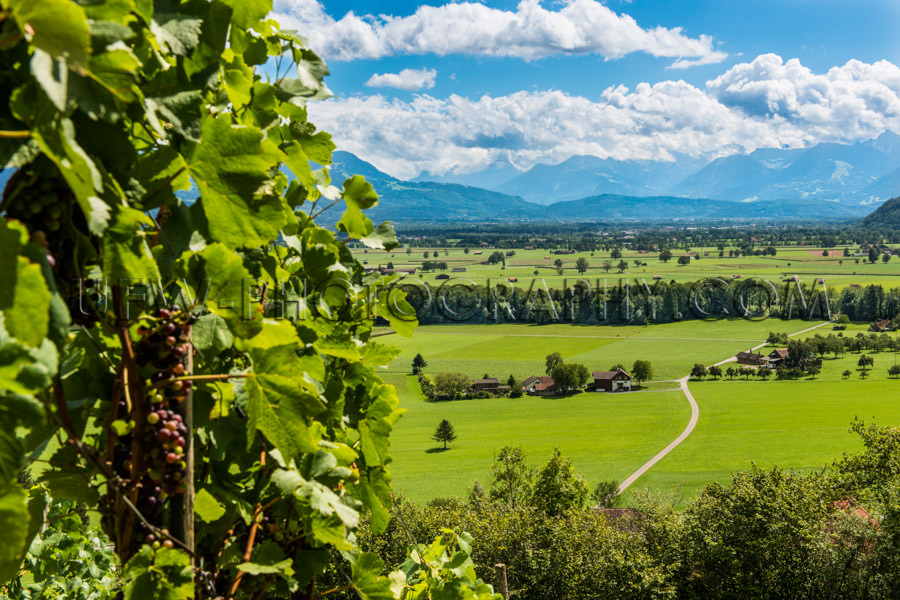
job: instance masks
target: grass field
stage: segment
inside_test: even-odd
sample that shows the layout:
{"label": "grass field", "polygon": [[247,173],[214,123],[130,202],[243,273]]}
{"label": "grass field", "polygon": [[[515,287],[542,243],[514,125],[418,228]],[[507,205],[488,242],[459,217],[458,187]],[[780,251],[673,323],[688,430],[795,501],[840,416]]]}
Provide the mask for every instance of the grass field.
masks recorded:
{"label": "grass field", "polygon": [[380,337],[379,341],[401,348],[401,355],[388,367],[391,372],[408,373],[413,356],[420,352],[429,364],[425,372],[460,371],[474,378],[487,374],[504,380],[512,373],[519,381],[530,375],[544,374],[544,357],[551,352],[560,352],[566,361],[583,363],[591,370],[605,370],[619,362],[629,369],[636,359],[649,360],[653,366],[655,380],[673,379],[685,376],[695,362],[713,363],[764,341],[770,329],[798,331],[814,324],[804,321],[753,322],[738,319],[706,322],[697,320],[643,327],[629,326],[539,325],[512,324],[492,325],[456,325],[420,326],[412,338],[404,338],[394,335]]}
{"label": "grass field", "polygon": [[[438,497],[464,496],[476,479],[488,485],[494,454],[504,445],[522,445],[532,466],[539,466],[548,460],[555,446],[574,460],[575,468],[586,476],[592,487],[602,480],[614,479],[621,480],[655,454],[682,430],[689,417],[689,406],[680,392],[638,392],[627,394],[584,393],[566,398],[536,398],[467,400],[450,402],[426,402],[420,396],[415,378],[394,373],[385,380],[397,387],[405,413],[396,426],[392,438],[394,488],[420,503]],[[454,425],[458,438],[447,451],[438,451],[430,437],[440,420],[446,418]]]}
{"label": "grass field", "polygon": [[847,431],[854,417],[884,425],[900,425],[900,380],[887,379],[884,370],[893,357],[885,353],[876,359],[876,372],[866,381],[855,376],[841,381],[842,361],[826,361],[822,377],[814,381],[717,381],[691,382],[690,387],[700,407],[700,421],[690,437],[634,484],[631,491],[650,488],[663,493],[677,493],[681,500],[692,497],[708,483],[714,481],[727,482],[731,471],[748,468],[752,462],[764,467],[777,466],[802,470],[820,468],[844,454],[862,448],[856,436]]}
{"label": "grass field", "polygon": [[[515,250],[515,255],[507,259],[507,266],[483,264],[495,248],[478,248],[483,254],[466,253],[460,248],[415,248],[408,255],[405,249],[396,249],[389,252],[376,250],[356,251],[360,259],[373,268],[391,262],[397,268],[420,267],[424,260],[445,261],[449,267],[466,267],[465,273],[450,273],[455,277],[467,277],[482,283],[484,279],[505,280],[510,277],[518,278],[517,286],[526,288],[534,277],[544,278],[550,287],[562,288],[566,279],[570,285],[578,278],[607,279],[612,283],[620,277],[652,280],[655,274],[664,280],[693,281],[706,277],[761,277],[775,282],[797,274],[805,284],[820,276],[836,291],[849,284],[881,284],[887,287],[900,287],[900,266],[895,258],[887,263],[868,264],[863,258],[842,257],[842,250],[831,249],[830,256],[821,256],[822,248],[806,246],[777,247],[777,256],[752,256],[733,258],[719,257],[717,248],[693,248],[701,258],[693,260],[687,265],[677,265],[677,258],[682,252],[673,251],[674,258],[667,262],[659,261],[658,254],[623,250],[622,257],[630,266],[621,275],[615,267],[607,271],[602,268],[604,261],[611,260],[608,252],[584,252],[567,255],[555,255],[549,250]],[[574,266],[580,257],[588,259],[589,270],[581,276]],[[428,283],[442,283],[435,280],[436,273],[420,273],[416,275]],[[563,274],[559,275],[554,264],[557,259],[563,260]],[[635,266],[635,260],[641,261],[641,266]],[[423,257],[426,251],[430,258]]]}

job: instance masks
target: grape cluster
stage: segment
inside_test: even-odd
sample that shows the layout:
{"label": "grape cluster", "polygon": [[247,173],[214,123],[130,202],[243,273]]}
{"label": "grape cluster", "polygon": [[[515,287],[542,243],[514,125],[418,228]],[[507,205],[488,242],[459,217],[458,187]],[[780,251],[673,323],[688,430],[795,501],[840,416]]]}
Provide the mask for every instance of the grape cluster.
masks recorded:
{"label": "grape cluster", "polygon": [[[96,262],[98,255],[98,240],[89,234],[86,220],[78,205],[70,188],[55,165],[45,155],[39,155],[34,161],[20,168],[11,176],[4,189],[0,201],[0,214],[21,222],[28,230],[31,242],[42,246],[46,249],[48,261],[55,276],[56,287],[69,304],[75,323],[91,325],[97,318],[81,319],[84,315],[78,308],[82,303],[79,295],[82,291],[77,283],[83,277],[91,264]],[[87,312],[93,314],[93,308]]]}
{"label": "grape cluster", "polygon": [[[15,188],[17,193],[13,193],[5,204],[7,215],[22,222],[30,232],[42,231],[46,233],[58,232],[62,225],[63,207],[61,196],[68,194],[68,189],[63,181],[50,177],[32,177],[32,182],[29,186],[26,181],[15,181],[11,179],[11,191],[18,182],[20,187]],[[23,179],[28,175],[23,175]]]}
{"label": "grape cluster", "polygon": [[[167,499],[184,492],[185,452],[190,437],[179,408],[192,387],[192,381],[180,379],[185,373],[185,362],[190,350],[189,335],[195,317],[175,306],[159,311],[146,323],[137,328],[138,338],[134,346],[135,357],[143,374],[148,377],[144,382],[144,399],[143,410],[133,409],[126,433],[118,437],[114,452],[114,467],[121,476],[130,479],[132,470],[132,445],[137,441],[142,453],[142,460],[136,477],[140,478],[137,507],[150,522],[160,527]],[[144,530],[147,538],[136,540],[137,544],[156,540],[151,532]],[[124,400],[119,404],[119,415],[128,410]],[[142,426],[138,428],[134,419],[142,419]],[[117,420],[124,421],[123,417],[119,416]]]}

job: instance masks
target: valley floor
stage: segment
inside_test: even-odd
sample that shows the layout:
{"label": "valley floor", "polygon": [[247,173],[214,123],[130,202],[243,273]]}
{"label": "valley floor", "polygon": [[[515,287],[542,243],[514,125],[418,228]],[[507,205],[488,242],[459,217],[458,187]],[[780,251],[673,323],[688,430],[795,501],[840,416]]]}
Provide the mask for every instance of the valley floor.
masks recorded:
{"label": "valley floor", "polygon": [[[385,374],[386,381],[396,386],[406,415],[397,423],[392,439],[394,488],[421,503],[437,497],[464,496],[476,480],[487,484],[494,454],[504,445],[522,445],[534,466],[544,463],[557,445],[593,485],[604,480],[623,480],[678,436],[690,419],[690,406],[675,380],[687,374],[694,363],[712,364],[763,342],[769,331],[797,332],[816,323],[774,320],[758,322],[725,320],[713,322],[692,321],[644,327],[549,325],[468,325],[419,327],[412,339],[391,335],[378,340],[401,348],[401,353]],[[701,410],[696,428],[685,441],[640,477],[625,494],[626,505],[636,494],[648,491],[681,501],[694,496],[711,481],[727,482],[730,472],[755,464],[803,470],[819,468],[861,445],[847,430],[854,417],[900,426],[899,380],[887,377],[887,368],[898,359],[894,352],[875,353],[875,364],[864,380],[855,366],[859,355],[848,353],[839,359],[827,358],[816,380],[780,381],[690,381],[690,388]],[[567,362],[581,362],[591,370],[605,370],[617,362],[629,367],[637,358],[652,362],[655,377],[644,392],[609,394],[588,392],[560,398],[531,397],[425,402],[415,378],[408,375],[412,358],[420,352],[428,363],[425,372],[461,371],[473,378],[489,375],[505,381],[511,373],[518,380],[544,373],[544,356],[559,351]],[[430,437],[440,419],[449,419],[459,437],[447,451],[439,451]],[[846,369],[853,373],[848,379],[841,375]]]}

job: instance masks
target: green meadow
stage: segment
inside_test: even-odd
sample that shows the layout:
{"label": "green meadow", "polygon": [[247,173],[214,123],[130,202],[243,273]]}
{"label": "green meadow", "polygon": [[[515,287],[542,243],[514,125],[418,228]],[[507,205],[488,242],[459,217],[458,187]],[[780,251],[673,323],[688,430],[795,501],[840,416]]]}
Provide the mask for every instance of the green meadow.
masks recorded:
{"label": "green meadow", "polygon": [[826,362],[821,379],[790,381],[717,381],[691,382],[690,388],[700,407],[700,420],[692,435],[635,483],[630,492],[649,489],[663,495],[674,494],[682,501],[694,496],[711,481],[728,482],[731,471],[749,468],[753,462],[764,467],[778,466],[788,469],[805,470],[821,468],[848,452],[858,451],[862,447],[857,436],[848,431],[854,417],[887,425],[900,425],[900,380],[888,379],[885,370],[889,359],[886,352],[868,379],[862,381],[856,372],[847,380],[841,379],[842,361]]}
{"label": "green meadow", "polygon": [[[585,475],[592,487],[602,480],[623,479],[655,454],[681,432],[690,415],[689,407],[680,391],[639,392],[628,394],[583,393],[566,398],[537,398],[533,397],[427,402],[421,397],[415,377],[393,374],[385,379],[396,386],[406,413],[397,424],[391,438],[394,488],[420,503],[439,497],[465,496],[476,479],[486,485],[490,480],[490,467],[496,452],[504,445],[523,446],[531,465],[539,466],[548,460],[554,447],[571,457],[577,470]],[[430,436],[443,418],[453,423],[458,438],[447,451],[441,451]]]}
{"label": "green meadow", "polygon": [[629,368],[636,359],[649,360],[653,365],[654,379],[661,380],[680,378],[689,372],[694,362],[713,363],[764,341],[770,330],[800,331],[817,323],[798,320],[757,322],[733,319],[716,321],[691,321],[643,326],[528,325],[523,324],[473,325],[441,325],[419,326],[411,338],[392,335],[381,337],[380,341],[400,348],[401,353],[388,368],[391,372],[408,373],[414,356],[420,352],[429,364],[425,372],[458,371],[475,378],[488,374],[505,380],[511,373],[519,381],[530,375],[544,375],[544,357],[551,352],[559,352],[566,361],[583,363],[591,370],[606,370],[618,362]]}
{"label": "green meadow", "polygon": [[[602,480],[624,478],[674,439],[689,421],[689,405],[672,380],[685,376],[695,363],[713,364],[764,341],[770,331],[794,333],[820,323],[771,319],[757,322],[726,319],[718,321],[688,321],[644,326],[551,324],[441,325],[420,326],[411,339],[387,334],[378,341],[398,347],[401,353],[385,370],[385,379],[397,386],[405,414],[392,437],[395,487],[420,503],[436,497],[464,495],[476,479],[487,484],[494,453],[505,444],[523,445],[535,467],[543,463],[557,445],[593,485]],[[873,353],[875,364],[863,379],[857,366],[858,354],[826,359],[817,378],[794,381],[706,381],[689,383],[700,406],[700,421],[691,436],[634,484],[625,497],[629,502],[636,491],[649,490],[683,499],[694,496],[710,481],[727,481],[731,472],[755,464],[800,469],[818,468],[861,446],[848,429],[853,417],[900,425],[900,380],[888,378],[886,371],[899,357],[892,352]],[[655,254],[623,251],[629,266],[624,273],[601,268],[609,253],[556,255],[544,250],[516,250],[505,266],[482,264],[495,249],[419,249],[388,252],[368,250],[359,257],[372,267],[392,262],[396,268],[419,267],[424,260],[439,260],[466,271],[446,273],[479,281],[518,278],[517,286],[527,288],[535,277],[544,279],[549,287],[560,287],[581,277],[616,282],[619,278],[694,281],[704,277],[761,277],[777,282],[797,274],[804,283],[823,277],[834,294],[848,284],[900,286],[900,262],[868,264],[834,250],[822,257],[822,248],[779,246],[777,256],[719,257],[715,248],[694,248],[701,258],[681,267],[675,259],[663,263]],[[620,362],[628,369],[636,359],[650,360],[655,376],[643,392],[619,395],[586,393],[564,398],[493,399],[430,403],[422,399],[414,378],[408,376],[413,356],[421,353],[428,363],[425,372],[460,371],[475,379],[487,375],[504,380],[544,374],[544,356],[557,351],[569,362],[581,362],[591,370],[605,370]],[[459,438],[447,452],[436,452],[430,435],[443,417],[455,425]],[[574,267],[577,258],[588,258],[589,270],[581,276]],[[844,336],[866,330],[868,324],[849,324]],[[417,273],[417,277],[439,286],[435,273]],[[832,333],[827,324],[801,336]],[[564,262],[561,276],[553,263],[558,258]]]}

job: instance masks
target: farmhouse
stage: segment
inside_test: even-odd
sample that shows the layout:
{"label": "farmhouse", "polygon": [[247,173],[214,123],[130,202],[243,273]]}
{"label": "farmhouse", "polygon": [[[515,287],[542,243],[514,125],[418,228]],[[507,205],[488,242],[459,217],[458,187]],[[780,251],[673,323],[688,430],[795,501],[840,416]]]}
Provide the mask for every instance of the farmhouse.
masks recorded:
{"label": "farmhouse", "polygon": [[891,330],[891,324],[890,320],[886,319],[881,319],[883,320],[878,320],[872,323],[867,331],[874,332],[885,332]]}
{"label": "farmhouse", "polygon": [[770,357],[766,355],[752,352],[752,349],[745,352],[740,352],[735,356],[738,364],[754,366],[769,366],[770,362]]}
{"label": "farmhouse", "polygon": [[615,392],[618,391],[630,391],[631,387],[631,376],[620,367],[613,371],[597,371],[593,372],[593,391],[600,391]]}
{"label": "farmhouse", "polygon": [[477,379],[472,382],[472,390],[477,392],[480,391],[489,391],[493,392],[498,390],[500,383],[497,378],[487,378],[485,379]]}
{"label": "farmhouse", "polygon": [[789,352],[787,348],[779,348],[774,350],[768,355],[769,363],[767,366],[774,368],[776,368],[782,364],[789,356]]}
{"label": "farmhouse", "polygon": [[452,267],[451,270],[451,272],[466,272],[467,268],[465,267]]}
{"label": "farmhouse", "polygon": [[527,394],[539,396],[552,395],[555,393],[555,386],[553,378],[548,376],[531,376],[522,382],[523,389]]}

